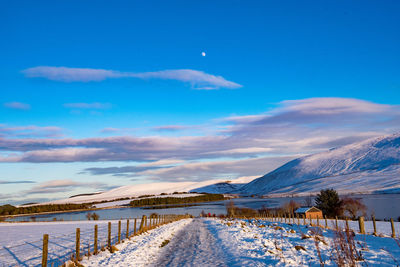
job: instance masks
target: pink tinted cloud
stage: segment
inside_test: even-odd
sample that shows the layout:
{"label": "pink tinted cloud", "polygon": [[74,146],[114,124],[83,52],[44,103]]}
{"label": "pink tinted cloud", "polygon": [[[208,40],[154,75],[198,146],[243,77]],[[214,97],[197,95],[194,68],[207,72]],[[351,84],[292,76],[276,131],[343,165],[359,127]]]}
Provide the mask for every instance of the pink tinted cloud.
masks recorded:
{"label": "pink tinted cloud", "polygon": [[223,88],[228,88],[233,89],[242,87],[242,85],[227,80],[223,77],[210,74],[201,71],[189,69],[161,70],[161,71],[137,73],[131,72],[123,72],[111,70],[84,68],[54,67],[55,66],[39,66],[37,67],[29,68],[22,71],[27,78],[44,78],[55,81],[68,82],[88,82],[101,81],[114,78],[128,78],[151,79],[173,80],[188,83],[195,89],[208,90]]}
{"label": "pink tinted cloud", "polygon": [[383,105],[361,100],[347,99],[314,98],[302,100],[282,102],[280,106],[264,114],[248,115],[242,118],[239,116],[227,118],[224,122],[224,131],[216,134],[199,136],[164,137],[158,136],[143,137],[125,136],[117,136],[102,138],[85,138],[79,139],[65,138],[61,139],[49,138],[0,138],[1,161],[40,162],[58,162],[137,161],[142,162],[168,159],[197,160],[224,157],[236,158],[250,156],[267,155],[278,156],[317,152],[322,150],[375,136],[398,131],[400,127],[398,123],[400,114],[398,106]]}

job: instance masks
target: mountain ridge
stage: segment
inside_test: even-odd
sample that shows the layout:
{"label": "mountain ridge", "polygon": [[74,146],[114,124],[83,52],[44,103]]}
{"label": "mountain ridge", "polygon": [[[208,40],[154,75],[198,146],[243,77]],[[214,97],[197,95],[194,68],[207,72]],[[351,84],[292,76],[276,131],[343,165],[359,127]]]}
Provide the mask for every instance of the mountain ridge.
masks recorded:
{"label": "mountain ridge", "polygon": [[[332,181],[331,187],[339,189],[341,191],[351,192],[350,188],[338,185],[338,182],[345,182],[345,186],[351,186],[350,180],[354,180],[355,184],[363,187],[357,188],[371,192],[378,190],[392,189],[397,184],[400,188],[400,178],[395,178],[400,176],[400,133],[372,138],[359,142],[295,159],[270,172],[259,178],[254,180],[240,189],[241,194],[254,194],[261,195],[277,193],[299,193],[304,192],[306,188],[302,187],[299,191],[292,187],[299,184],[308,184],[310,190],[305,191],[320,191],[322,185],[329,187],[329,184],[321,182],[337,176],[337,181]],[[381,171],[387,169],[389,173],[397,177],[390,179]],[[364,177],[365,183],[362,185],[361,177]],[[314,181],[319,181],[321,186],[316,185]],[[373,181],[373,179],[381,180],[381,183]],[[386,185],[388,181],[390,186]]]}

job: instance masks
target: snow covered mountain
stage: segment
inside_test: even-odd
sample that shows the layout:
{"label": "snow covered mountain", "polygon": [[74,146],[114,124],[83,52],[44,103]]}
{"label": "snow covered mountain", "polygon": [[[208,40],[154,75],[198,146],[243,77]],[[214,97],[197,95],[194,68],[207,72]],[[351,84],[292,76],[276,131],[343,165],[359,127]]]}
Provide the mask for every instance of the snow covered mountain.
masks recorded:
{"label": "snow covered mountain", "polygon": [[333,188],[343,193],[365,193],[378,192],[389,193],[400,192],[400,134],[396,134],[377,138],[370,139],[320,153],[303,157],[293,160],[269,173],[251,182],[240,189],[241,194],[255,194],[259,195],[272,194],[286,194],[306,192],[316,192],[322,189],[329,188]]}

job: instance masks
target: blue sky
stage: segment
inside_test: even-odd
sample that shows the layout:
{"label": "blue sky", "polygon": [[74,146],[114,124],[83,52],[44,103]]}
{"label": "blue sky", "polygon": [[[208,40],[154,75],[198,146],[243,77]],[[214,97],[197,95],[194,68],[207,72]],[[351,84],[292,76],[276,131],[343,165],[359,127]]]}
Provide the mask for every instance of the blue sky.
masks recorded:
{"label": "blue sky", "polygon": [[0,11],[0,86],[1,90],[0,125],[0,164],[1,176],[0,203],[60,198],[76,193],[98,191],[120,185],[159,181],[186,181],[261,175],[292,158],[371,137],[398,131],[400,92],[400,31],[400,2],[394,1],[6,1]]}

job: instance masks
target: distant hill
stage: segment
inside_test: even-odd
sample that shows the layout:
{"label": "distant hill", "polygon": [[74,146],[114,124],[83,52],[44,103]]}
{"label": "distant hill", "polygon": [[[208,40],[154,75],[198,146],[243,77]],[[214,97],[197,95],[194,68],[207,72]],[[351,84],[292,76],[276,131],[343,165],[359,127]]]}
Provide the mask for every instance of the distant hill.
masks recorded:
{"label": "distant hill", "polygon": [[131,185],[124,186],[100,193],[78,195],[65,199],[57,200],[40,204],[52,204],[75,203],[87,203],[92,202],[113,200],[115,199],[136,197],[146,195],[159,195],[163,193],[170,194],[177,192],[188,192],[192,193],[196,192],[201,193],[227,193],[238,189],[256,177],[250,177],[248,178],[240,178],[232,181],[220,180],[210,180],[199,182],[169,182],[155,183]]}
{"label": "distant hill", "polygon": [[400,193],[400,134],[395,134],[371,139],[323,152],[299,158],[289,162],[269,173],[255,180],[240,188],[240,193],[245,194],[255,194],[259,195],[274,194],[286,194],[312,192],[316,192],[325,188],[333,188],[343,193],[370,193],[374,192],[385,193]]}

